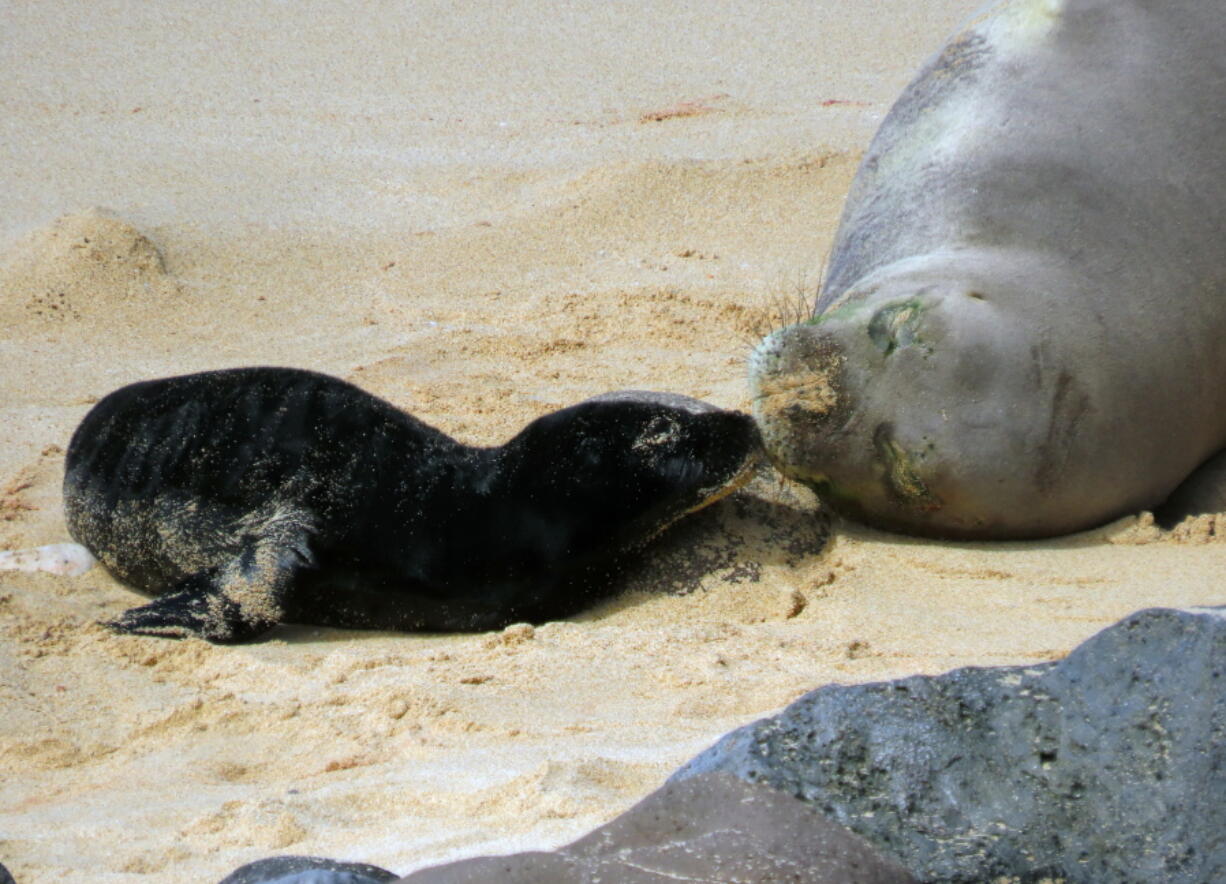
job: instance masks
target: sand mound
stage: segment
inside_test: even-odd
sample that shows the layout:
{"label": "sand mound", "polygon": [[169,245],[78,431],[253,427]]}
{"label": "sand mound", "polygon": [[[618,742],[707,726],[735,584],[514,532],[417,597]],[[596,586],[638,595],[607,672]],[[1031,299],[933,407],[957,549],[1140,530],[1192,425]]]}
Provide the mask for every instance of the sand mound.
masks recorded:
{"label": "sand mound", "polygon": [[0,260],[0,318],[11,330],[60,328],[132,318],[142,312],[167,309],[183,298],[180,288],[166,270],[163,258],[155,245],[132,225],[98,208],[63,216],[50,225],[35,231],[14,245]]}
{"label": "sand mound", "polygon": [[1195,544],[1226,543],[1226,513],[1206,513],[1189,515],[1168,529],[1163,529],[1152,512],[1144,512],[1125,517],[1099,529],[1091,534],[1101,537],[1109,543],[1121,545],[1142,545],[1154,543]]}

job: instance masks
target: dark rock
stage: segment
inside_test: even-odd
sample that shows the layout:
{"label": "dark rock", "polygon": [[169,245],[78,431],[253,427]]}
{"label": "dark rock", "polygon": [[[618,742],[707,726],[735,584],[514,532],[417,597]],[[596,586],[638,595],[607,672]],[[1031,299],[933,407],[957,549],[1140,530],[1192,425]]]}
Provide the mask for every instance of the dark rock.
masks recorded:
{"label": "dark rock", "polygon": [[1027,881],[1050,875],[1072,882],[1226,882],[1226,608],[1144,610],[1093,636],[1062,661],[1028,667],[966,668],[937,677],[914,677],[888,683],[824,687],[798,700],[781,714],[734,731],[673,775],[673,782],[720,770],[790,792],[896,857],[921,878],[934,881],[981,882],[1008,875]]}
{"label": "dark rock", "polygon": [[0,884],[15,884],[15,881],[3,864],[0,864]]}
{"label": "dark rock", "polygon": [[616,884],[675,884],[679,881],[712,884],[783,884],[902,884],[914,881],[901,867],[877,854],[865,842],[788,795],[723,774],[710,774],[665,786],[611,822],[554,853],[531,852],[502,857],[481,857],[419,871],[400,880],[409,884],[587,884],[601,881]]}
{"label": "dark rock", "polygon": [[297,856],[283,856],[259,860],[240,867],[224,879],[219,884],[381,884],[397,879],[397,874],[369,864],[337,861],[325,858]]}

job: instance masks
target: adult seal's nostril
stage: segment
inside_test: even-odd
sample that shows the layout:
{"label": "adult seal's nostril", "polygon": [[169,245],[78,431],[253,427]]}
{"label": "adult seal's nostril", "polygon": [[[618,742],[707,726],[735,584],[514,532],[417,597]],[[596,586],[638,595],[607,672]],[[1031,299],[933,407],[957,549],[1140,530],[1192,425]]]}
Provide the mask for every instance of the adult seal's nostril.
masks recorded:
{"label": "adult seal's nostril", "polygon": [[235,642],[253,639],[280,622],[404,630],[476,630],[570,614],[608,589],[607,570],[617,556],[745,481],[761,450],[752,418],[678,395],[632,392],[601,396],[536,419],[502,447],[471,448],[347,382],[320,374],[290,369],[248,367],[137,383],[105,396],[84,418],[69,444],[63,490],[69,530],[117,579],[159,598],[120,616],[109,625],[123,632]]}
{"label": "adult seal's nostril", "polygon": [[1226,9],[1217,0],[1169,0],[1158,13],[1142,0],[1004,0],[984,8],[933,57],[894,105],[866,153],[851,189],[812,318],[766,337],[749,362],[757,418],[770,457],[785,473],[812,483],[826,501],[854,518],[904,532],[963,538],[1034,538],[1078,531],[1160,502],[1226,442],[1226,189],[1226,27]]}

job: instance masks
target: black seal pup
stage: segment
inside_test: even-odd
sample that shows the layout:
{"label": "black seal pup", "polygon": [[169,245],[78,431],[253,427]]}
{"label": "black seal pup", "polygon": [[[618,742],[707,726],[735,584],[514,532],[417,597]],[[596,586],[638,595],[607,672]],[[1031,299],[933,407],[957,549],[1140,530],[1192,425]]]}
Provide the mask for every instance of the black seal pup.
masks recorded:
{"label": "black seal pup", "polygon": [[636,392],[606,394],[537,419],[500,448],[469,447],[345,381],[313,372],[281,368],[242,368],[145,381],[121,388],[99,401],[78,426],[67,449],[64,500],[69,531],[119,580],[158,599],[119,616],[110,626],[122,632],[234,642],[253,639],[280,622],[402,630],[483,630],[570,614],[605,589],[611,561],[685,514],[717,499],[745,480],[759,459],[760,440],[751,418],[683,396]]}
{"label": "black seal pup", "polygon": [[977,13],[927,65],[893,106],[863,160],[846,203],[815,316],[766,338],[751,361],[756,414],[770,457],[786,474],[814,485],[826,501],[855,518],[903,532],[961,538],[1028,538],[1075,532],[1160,503],[1204,461],[1226,445],[1226,51],[1226,3],[1217,0],[1000,0]]}

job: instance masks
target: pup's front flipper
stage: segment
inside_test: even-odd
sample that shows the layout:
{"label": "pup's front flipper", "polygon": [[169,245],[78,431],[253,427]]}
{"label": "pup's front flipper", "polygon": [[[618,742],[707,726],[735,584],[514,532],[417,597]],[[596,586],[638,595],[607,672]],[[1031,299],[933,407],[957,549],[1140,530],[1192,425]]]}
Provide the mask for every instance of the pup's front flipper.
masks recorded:
{"label": "pup's front flipper", "polygon": [[182,581],[175,588],[148,604],[131,609],[104,624],[117,632],[177,638],[196,636],[217,643],[233,643],[254,639],[274,624],[245,610],[242,606],[228,597],[218,571],[198,572]]}
{"label": "pup's front flipper", "polygon": [[214,643],[239,643],[257,638],[282,620],[286,598],[301,572],[314,566],[309,546],[310,526],[300,519],[277,516],[258,525],[259,534],[247,535],[238,554],[222,567],[201,571],[186,578],[151,603],[127,611],[106,625],[118,632],[178,638],[196,636]]}

